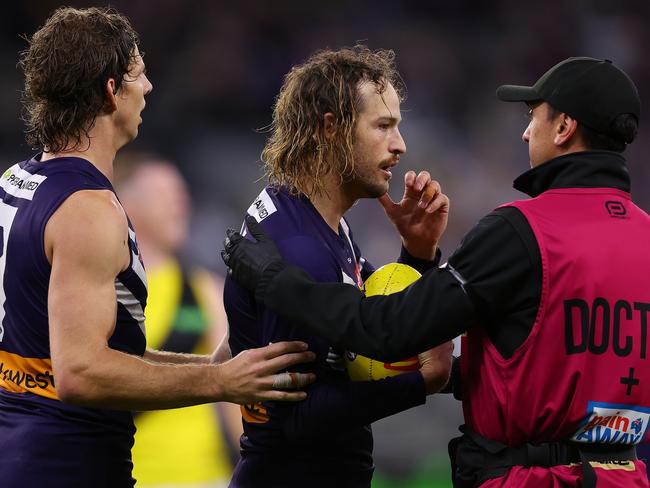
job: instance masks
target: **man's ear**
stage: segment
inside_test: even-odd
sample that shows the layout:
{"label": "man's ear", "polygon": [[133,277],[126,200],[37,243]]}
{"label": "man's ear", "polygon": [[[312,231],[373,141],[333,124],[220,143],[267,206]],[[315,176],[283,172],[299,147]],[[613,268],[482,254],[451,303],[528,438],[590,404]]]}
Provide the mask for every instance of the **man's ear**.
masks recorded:
{"label": "man's ear", "polygon": [[562,146],[570,142],[576,132],[578,125],[578,121],[565,113],[561,113],[558,118],[556,124],[556,131],[554,139],[554,143],[558,146]]}
{"label": "man's ear", "polygon": [[117,110],[117,92],[116,83],[113,78],[109,78],[106,83],[105,88],[105,102],[104,106],[107,112],[111,113]]}
{"label": "man's ear", "polygon": [[323,115],[323,135],[325,140],[330,141],[332,140],[336,132],[337,127],[336,126],[336,120],[334,114],[330,112]]}

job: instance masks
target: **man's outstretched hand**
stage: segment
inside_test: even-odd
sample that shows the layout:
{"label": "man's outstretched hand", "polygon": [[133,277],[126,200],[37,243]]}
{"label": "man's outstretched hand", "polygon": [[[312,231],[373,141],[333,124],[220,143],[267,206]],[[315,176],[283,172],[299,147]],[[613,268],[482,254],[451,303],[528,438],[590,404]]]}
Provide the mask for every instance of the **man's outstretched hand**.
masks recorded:
{"label": "man's outstretched hand", "polygon": [[232,229],[228,229],[223,243],[225,248],[221,252],[222,259],[228,268],[228,274],[238,283],[249,290],[254,291],[264,272],[274,263],[280,270],[283,266],[283,260],[273,240],[268,237],[254,217],[247,215],[245,219],[246,226],[251,235],[255,238],[256,242],[246,239],[238,232]]}
{"label": "man's outstretched hand", "polygon": [[316,379],[314,373],[307,373],[287,372],[286,370],[298,364],[309,362],[314,360],[316,356],[313,352],[307,350],[308,345],[300,341],[275,343],[265,347],[243,351],[233,358],[217,366],[222,393],[222,400],[240,404],[254,403],[268,400],[279,401],[299,401],[305,399],[307,395],[302,389]]}

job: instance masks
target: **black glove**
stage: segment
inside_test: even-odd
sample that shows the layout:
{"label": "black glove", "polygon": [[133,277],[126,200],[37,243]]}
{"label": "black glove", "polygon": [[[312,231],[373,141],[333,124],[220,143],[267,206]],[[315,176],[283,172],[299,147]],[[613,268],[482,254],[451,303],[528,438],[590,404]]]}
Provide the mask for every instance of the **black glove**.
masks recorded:
{"label": "black glove", "polygon": [[226,232],[226,237],[223,243],[225,248],[221,252],[222,259],[228,268],[228,274],[238,283],[249,290],[254,292],[264,273],[270,267],[277,272],[286,266],[274,242],[265,233],[254,217],[247,215],[245,221],[248,230],[257,242],[247,240],[238,232],[230,228]]}

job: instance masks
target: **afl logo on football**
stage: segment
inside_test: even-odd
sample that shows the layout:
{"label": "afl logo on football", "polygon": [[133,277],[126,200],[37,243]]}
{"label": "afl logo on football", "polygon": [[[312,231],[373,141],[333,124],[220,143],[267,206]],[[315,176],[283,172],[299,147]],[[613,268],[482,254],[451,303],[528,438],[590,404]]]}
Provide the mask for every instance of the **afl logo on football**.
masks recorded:
{"label": "afl logo on football", "polygon": [[627,212],[626,208],[622,202],[610,200],[605,202],[605,207],[611,218],[625,219],[630,218],[626,216]]}
{"label": "afl logo on football", "polygon": [[357,354],[353,352],[349,351],[346,351],[346,356],[347,360],[351,362],[355,360],[357,356]]}

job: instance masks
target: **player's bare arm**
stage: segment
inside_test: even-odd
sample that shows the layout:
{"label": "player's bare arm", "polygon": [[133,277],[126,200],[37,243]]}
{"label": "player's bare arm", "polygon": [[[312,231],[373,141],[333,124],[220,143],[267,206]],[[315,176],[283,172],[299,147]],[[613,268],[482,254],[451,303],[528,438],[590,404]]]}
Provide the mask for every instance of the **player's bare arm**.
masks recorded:
{"label": "player's bare arm", "polygon": [[379,199],[388,217],[398,230],[405,248],[412,256],[422,259],[434,259],[439,241],[446,228],[449,211],[449,198],[442,192],[439,182],[432,180],[428,171],[423,171],[416,175],[414,171],[408,171],[405,175],[404,195],[399,202],[395,203],[387,193]]}
{"label": "player's bare arm", "polygon": [[[114,195],[107,191],[80,191],[68,198],[51,217],[46,227],[44,241],[47,256],[52,266],[48,299],[51,354],[58,395],[62,401],[105,408],[139,410],[171,408],[216,401],[243,403],[265,400],[300,400],[306,395],[302,392],[273,390],[274,373],[298,363],[310,360],[313,356],[302,343],[275,344],[262,349],[245,351],[233,359],[221,365],[184,364],[159,364],[109,348],[108,340],[113,331],[116,313],[115,277],[130,264],[127,220]],[[301,387],[313,377],[298,377],[294,386]]]}
{"label": "player's bare arm", "polygon": [[223,295],[223,285],[210,273],[205,271],[200,274],[201,286],[196,289],[200,294],[202,301],[205,305],[209,315],[211,323],[215,324],[210,328],[209,343],[214,348],[212,354],[190,354],[156,350],[148,348],[145,353],[144,358],[150,361],[162,363],[185,364],[193,363],[198,364],[220,364],[232,358],[228,340],[228,326],[222,302],[217,298]]}

